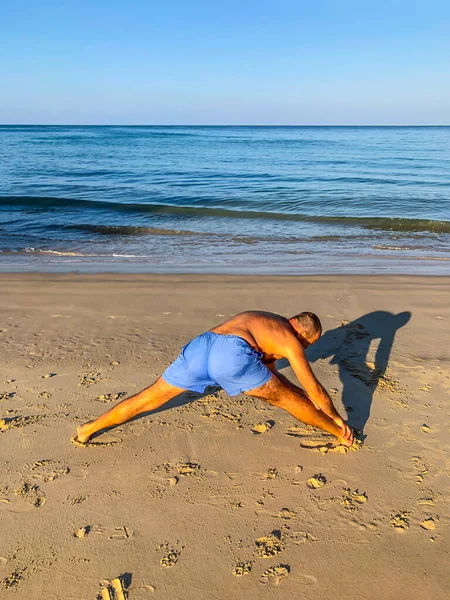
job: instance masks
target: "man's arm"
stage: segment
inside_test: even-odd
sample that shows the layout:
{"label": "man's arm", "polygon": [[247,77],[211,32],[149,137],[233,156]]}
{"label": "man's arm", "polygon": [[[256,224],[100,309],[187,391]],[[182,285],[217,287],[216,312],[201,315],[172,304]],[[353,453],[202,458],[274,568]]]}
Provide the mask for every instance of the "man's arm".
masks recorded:
{"label": "man's arm", "polygon": [[285,350],[286,357],[289,361],[299,381],[303,386],[310,399],[316,407],[321,410],[337,423],[341,427],[345,427],[345,422],[336,410],[329,395],[325,389],[315,376],[307,360],[302,346],[294,337]]}
{"label": "man's arm", "polygon": [[[315,407],[318,410],[324,413],[330,418],[341,428],[344,438],[352,439],[353,435],[351,430],[344,420],[340,416],[335,409],[327,392],[315,377],[305,356],[304,358],[308,369],[315,382],[318,393],[314,400],[306,391],[299,388],[286,377],[277,370],[276,361],[272,361],[265,364],[273,374],[287,387],[303,397],[307,397]],[[303,378],[301,378],[297,375],[298,379],[303,383]],[[300,345],[300,348],[304,355],[303,349]],[[290,363],[296,373],[294,366]]]}

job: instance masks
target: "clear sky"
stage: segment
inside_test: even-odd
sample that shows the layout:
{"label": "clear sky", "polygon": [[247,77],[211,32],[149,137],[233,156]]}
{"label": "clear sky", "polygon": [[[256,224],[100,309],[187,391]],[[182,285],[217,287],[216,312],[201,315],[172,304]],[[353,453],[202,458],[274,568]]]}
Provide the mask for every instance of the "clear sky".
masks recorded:
{"label": "clear sky", "polygon": [[430,124],[450,124],[450,2],[446,0],[307,0],[228,0],[224,2],[189,0],[25,0],[2,3],[0,26],[0,123],[85,124]]}

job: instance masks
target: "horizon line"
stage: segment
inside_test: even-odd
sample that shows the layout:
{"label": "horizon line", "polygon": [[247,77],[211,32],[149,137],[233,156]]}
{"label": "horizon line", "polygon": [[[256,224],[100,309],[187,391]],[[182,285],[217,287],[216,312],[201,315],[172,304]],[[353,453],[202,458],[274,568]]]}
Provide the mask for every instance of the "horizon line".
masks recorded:
{"label": "horizon line", "polygon": [[367,127],[384,127],[388,128],[393,127],[450,127],[450,124],[362,124],[269,124],[153,124],[145,123],[135,124],[113,123],[98,123],[96,124],[82,123],[0,123],[0,127],[18,127],[22,126],[37,127],[262,127],[274,128],[305,127],[359,127],[363,128]]}

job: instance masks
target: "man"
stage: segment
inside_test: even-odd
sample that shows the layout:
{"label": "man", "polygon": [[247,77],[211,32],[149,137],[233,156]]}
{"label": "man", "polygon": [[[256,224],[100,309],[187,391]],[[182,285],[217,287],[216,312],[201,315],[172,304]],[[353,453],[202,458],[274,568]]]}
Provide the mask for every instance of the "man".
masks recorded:
{"label": "man", "polygon": [[[202,393],[208,385],[220,385],[231,397],[241,393],[262,399],[273,405],[284,409],[301,421],[322,429],[336,436],[344,446],[351,446],[354,434],[335,409],[328,394],[313,374],[305,355],[305,349],[318,340],[322,332],[320,320],[314,313],[304,312],[288,319],[272,313],[255,311],[248,311],[237,315],[196,338],[184,347],[178,357],[153,385],[134,396],[122,401],[96,420],[80,426],[73,441],[85,443],[97,432],[126,422],[141,413],[154,410],[184,391],[189,390]],[[276,369],[276,359],[287,358],[304,390],[295,385]]]}

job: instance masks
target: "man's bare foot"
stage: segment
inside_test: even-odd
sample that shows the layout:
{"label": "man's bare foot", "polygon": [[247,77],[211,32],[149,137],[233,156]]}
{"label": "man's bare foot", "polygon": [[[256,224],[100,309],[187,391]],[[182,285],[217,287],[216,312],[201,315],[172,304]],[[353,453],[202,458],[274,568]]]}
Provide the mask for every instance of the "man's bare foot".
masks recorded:
{"label": "man's bare foot", "polygon": [[92,434],[90,432],[90,426],[92,422],[92,421],[89,422],[82,425],[77,428],[77,434],[74,439],[79,442],[83,444],[88,442]]}

